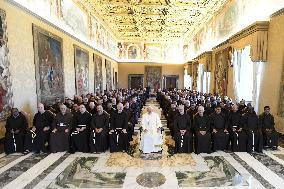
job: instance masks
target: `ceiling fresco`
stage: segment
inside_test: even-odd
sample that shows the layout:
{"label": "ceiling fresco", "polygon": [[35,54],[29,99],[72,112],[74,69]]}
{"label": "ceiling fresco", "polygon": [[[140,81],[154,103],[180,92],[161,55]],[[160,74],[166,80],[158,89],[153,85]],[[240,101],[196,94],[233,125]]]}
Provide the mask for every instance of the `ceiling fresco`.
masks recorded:
{"label": "ceiling fresco", "polygon": [[228,0],[80,0],[92,9],[98,16],[112,31],[118,40],[123,41],[142,41],[146,42],[173,41],[182,41],[207,22]]}

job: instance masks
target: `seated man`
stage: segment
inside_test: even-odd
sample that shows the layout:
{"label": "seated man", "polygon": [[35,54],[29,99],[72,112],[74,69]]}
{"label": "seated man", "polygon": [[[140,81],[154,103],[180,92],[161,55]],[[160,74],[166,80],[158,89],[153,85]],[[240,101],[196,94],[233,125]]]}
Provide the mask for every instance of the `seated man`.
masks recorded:
{"label": "seated man", "polygon": [[103,106],[98,104],[96,113],[92,116],[91,126],[90,133],[90,152],[93,153],[93,152],[98,153],[105,152],[105,151],[108,147],[108,141],[109,121],[109,116],[105,111],[104,113]]}
{"label": "seated man", "polygon": [[221,108],[218,104],[215,109],[215,112],[210,115],[211,129],[212,127],[213,133],[212,131],[213,145],[213,151],[224,150],[228,150],[229,134],[228,130],[226,129],[228,128],[227,124],[227,120],[226,115],[221,112]]}
{"label": "seated man", "polygon": [[174,124],[173,124],[175,132],[176,150],[177,153],[191,153],[193,150],[193,138],[191,130],[191,123],[190,116],[184,112],[184,107],[183,105],[179,105],[178,108],[179,113],[174,120]]}
{"label": "seated man", "polygon": [[52,132],[50,136],[50,150],[52,153],[59,152],[68,151],[69,149],[69,142],[70,130],[72,127],[73,120],[72,115],[71,113],[67,113],[67,108],[65,105],[61,104],[60,107],[60,111],[56,116],[52,124]]}
{"label": "seated man", "polygon": [[147,108],[147,113],[143,114],[141,123],[142,125],[142,132],[141,137],[140,150],[144,153],[158,152],[162,150],[162,146],[163,142],[162,138],[161,129],[162,126],[160,118],[157,113],[153,112],[153,108],[150,106],[148,107]]}
{"label": "seated man", "polygon": [[75,114],[74,113],[73,119],[74,117],[73,131],[71,134],[71,147],[70,152],[73,153],[78,151],[81,152],[88,152],[89,150],[88,146],[89,142],[89,132],[92,116],[89,112],[86,111],[85,105],[81,104],[79,107],[79,113]]}
{"label": "seated man", "polygon": [[12,111],[12,115],[9,116],[6,122],[5,129],[6,127],[5,141],[4,146],[4,150],[6,154],[14,153],[15,152],[23,152],[24,150],[24,137],[28,127],[28,125],[26,117],[20,112],[19,112],[17,108],[12,108],[11,113]]}
{"label": "seated man", "polygon": [[111,120],[110,125],[110,129],[111,129],[109,133],[110,135],[110,152],[117,152],[126,151],[129,145],[128,137],[127,132],[128,124],[128,120],[126,112],[123,111],[123,105],[122,103],[118,103],[117,105],[117,109],[113,114],[112,113],[110,118]]}
{"label": "seated man", "polygon": [[203,106],[199,106],[198,108],[198,112],[194,117],[193,122],[193,126],[195,134],[195,148],[196,154],[203,153],[211,153],[211,140],[210,125],[209,118],[208,116],[204,114],[204,108]]}
{"label": "seated man", "polygon": [[245,131],[246,129],[248,139],[247,140],[247,152],[252,153],[250,152],[256,151],[260,153],[262,153],[263,145],[263,136],[261,131],[259,119],[255,112],[253,107],[249,107],[248,110],[248,111],[243,117],[243,122]]}
{"label": "seated man", "polygon": [[231,145],[231,150],[234,152],[246,152],[247,141],[247,137],[245,132],[243,129],[242,120],[242,116],[240,112],[238,111],[238,107],[237,105],[233,105],[232,110],[229,114],[228,121],[228,126],[230,135]]}
{"label": "seated man", "polygon": [[25,138],[25,148],[26,152],[33,151],[37,153],[42,152],[47,152],[48,150],[46,143],[48,143],[52,124],[54,118],[54,114],[50,111],[48,110],[47,112],[44,108],[44,105],[40,102],[37,107],[38,111],[34,116],[33,121],[33,126],[29,132],[27,134]]}
{"label": "seated man", "polygon": [[274,124],[274,119],[273,115],[270,114],[270,108],[269,106],[265,106],[264,109],[264,111],[259,117],[260,124],[262,129],[263,137],[264,148],[271,148],[274,150],[276,150],[278,146],[278,134],[274,127],[275,123]]}

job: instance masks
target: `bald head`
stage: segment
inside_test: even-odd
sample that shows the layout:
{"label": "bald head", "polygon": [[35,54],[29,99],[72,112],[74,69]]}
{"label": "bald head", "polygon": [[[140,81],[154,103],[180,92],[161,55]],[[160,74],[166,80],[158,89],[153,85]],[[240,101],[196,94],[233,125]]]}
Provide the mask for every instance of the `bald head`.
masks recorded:
{"label": "bald head", "polygon": [[118,103],[117,106],[118,111],[119,113],[123,111],[123,104],[122,103]]}
{"label": "bald head", "polygon": [[67,109],[67,107],[63,104],[60,105],[60,110],[62,114],[65,114]]}
{"label": "bald head", "polygon": [[204,107],[203,106],[199,106],[198,109],[198,114],[202,116],[203,116],[204,111]]}
{"label": "bald head", "polygon": [[44,111],[44,105],[41,103],[39,103],[37,107],[38,112],[43,113],[44,113],[45,109]]}

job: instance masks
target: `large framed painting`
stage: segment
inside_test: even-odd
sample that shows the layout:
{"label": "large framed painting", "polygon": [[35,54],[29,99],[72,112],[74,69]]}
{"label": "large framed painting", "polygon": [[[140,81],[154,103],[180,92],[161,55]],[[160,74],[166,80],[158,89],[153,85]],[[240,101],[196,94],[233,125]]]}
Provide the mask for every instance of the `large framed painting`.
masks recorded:
{"label": "large framed painting", "polygon": [[11,85],[12,87],[11,80],[11,76],[9,68],[9,64],[8,53],[9,51],[7,42],[8,42],[7,26],[6,19],[6,12],[0,9],[0,121],[4,120],[9,116],[11,108],[13,107],[13,103],[12,98],[13,95]]}
{"label": "large framed painting", "polygon": [[63,67],[62,44],[62,39],[55,35],[34,25],[33,26],[34,48],[35,58],[36,72],[36,76],[37,94],[38,102],[41,102],[45,104],[50,104],[54,103],[54,100],[58,97],[62,99],[64,98],[64,74]]}
{"label": "large framed painting", "polygon": [[94,78],[95,76],[94,80],[95,82],[94,84],[95,88],[95,92],[102,92],[103,90],[103,83],[102,66],[102,57],[101,57],[97,55],[93,54],[93,59],[95,71]]}
{"label": "large framed painting", "polygon": [[146,83],[146,87],[150,86],[150,89],[154,89],[155,91],[162,87],[162,67],[160,66],[145,66],[145,70],[146,80],[145,85]]}
{"label": "large framed painting", "polygon": [[111,69],[111,62],[107,60],[105,60],[106,75],[106,89],[107,91],[112,90],[112,84]]}
{"label": "large framed painting", "polygon": [[75,62],[74,60],[75,74],[76,95],[86,95],[89,91],[89,52],[75,45],[74,46],[74,56]]}

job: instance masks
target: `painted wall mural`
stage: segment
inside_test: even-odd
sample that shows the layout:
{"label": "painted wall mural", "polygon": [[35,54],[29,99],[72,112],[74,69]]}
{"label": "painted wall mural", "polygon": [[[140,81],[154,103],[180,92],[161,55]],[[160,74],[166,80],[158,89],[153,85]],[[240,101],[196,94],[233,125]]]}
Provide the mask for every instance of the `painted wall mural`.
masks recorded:
{"label": "painted wall mural", "polygon": [[8,53],[9,52],[8,45],[8,35],[7,30],[6,15],[5,11],[4,11],[0,9],[0,121],[4,120],[8,117],[10,113],[10,109],[13,107],[13,103],[12,98],[13,95],[11,87],[12,85],[11,80],[11,76],[9,68],[9,64]]}
{"label": "painted wall mural", "polygon": [[97,19],[93,16],[91,16],[91,36],[90,36],[92,44],[95,46],[105,50],[113,56],[117,56],[118,47],[117,46],[117,42],[113,36],[106,30],[104,26],[101,25]]}
{"label": "painted wall mural", "polygon": [[62,19],[65,23],[68,26],[76,33],[78,33],[88,39],[89,38],[88,29],[88,17],[86,12],[82,10],[83,9],[79,7],[71,0],[61,0],[61,13]]}
{"label": "painted wall mural", "polygon": [[49,17],[56,16],[58,12],[56,11],[58,11],[57,6],[58,8],[58,1],[60,0],[13,0],[16,2],[27,8],[32,11],[41,15],[42,16]]}
{"label": "painted wall mural", "polygon": [[95,90],[93,91],[98,92],[102,92],[103,90],[103,82],[102,65],[102,58],[100,56],[93,54],[93,57],[95,72],[94,71],[95,74],[94,82]]}
{"label": "painted wall mural", "polygon": [[231,4],[227,9],[224,13],[223,11],[220,15],[219,14],[216,20],[216,36],[218,39],[222,39],[228,36],[232,33],[234,32],[235,26],[237,22],[238,24],[238,14],[240,10],[240,0],[236,0],[235,3]]}
{"label": "painted wall mural", "polygon": [[273,0],[269,1],[257,0],[249,0],[251,1],[243,0],[233,0],[221,10],[219,14],[216,15],[210,20],[201,28],[197,31],[195,35],[189,42],[189,44],[195,44],[190,46],[190,55],[188,59],[194,58],[203,52],[211,49],[225,40],[237,32],[257,21],[266,20],[269,16],[280,8],[284,6],[284,0]]}
{"label": "painted wall mural", "polygon": [[[87,7],[78,1],[68,0],[13,0],[20,5],[26,8],[37,15],[53,23],[60,28],[71,34],[71,35],[78,34],[76,37],[85,42],[89,42],[95,48],[99,48],[99,50],[103,50],[108,56],[115,58],[118,50],[117,45],[117,41],[113,35],[103,26],[95,16],[88,13],[92,11]],[[54,22],[55,19],[58,22]]]}
{"label": "painted wall mural", "polygon": [[86,95],[89,91],[89,52],[80,48],[81,47],[74,46],[75,67],[76,89],[76,94],[79,95]]}
{"label": "painted wall mural", "polygon": [[188,45],[184,45],[183,43],[148,43],[138,42],[134,43],[130,42],[118,42],[117,47],[118,47],[118,51],[117,55],[118,59],[127,60],[151,61],[158,61],[170,63],[175,62],[183,63],[185,61],[184,57],[188,57],[188,49],[189,51]]}
{"label": "painted wall mural", "polygon": [[36,68],[36,72],[37,92],[38,102],[49,104],[54,103],[54,100],[58,97],[62,99],[64,98],[64,75],[63,70],[62,47],[62,39],[34,25],[33,27],[34,43],[35,62]]}

